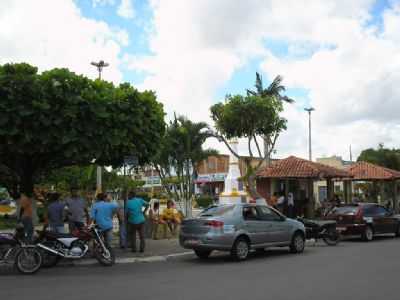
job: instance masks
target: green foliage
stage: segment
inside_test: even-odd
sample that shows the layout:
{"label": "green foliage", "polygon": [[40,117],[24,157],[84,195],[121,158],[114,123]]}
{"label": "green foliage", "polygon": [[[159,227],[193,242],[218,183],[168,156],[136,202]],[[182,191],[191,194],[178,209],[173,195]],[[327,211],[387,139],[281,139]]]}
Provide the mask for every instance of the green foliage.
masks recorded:
{"label": "green foliage", "polygon": [[[71,187],[76,187],[81,190],[90,191],[94,191],[96,187],[96,166],[92,165],[87,166],[72,166],[54,170],[42,177],[38,183],[49,188],[52,187],[59,192],[68,193]],[[145,181],[134,180],[130,177],[119,174],[116,170],[108,171],[103,169],[102,179],[103,189],[105,191],[128,190],[135,189],[144,185]]]}
{"label": "green foliage", "polygon": [[269,135],[278,133],[286,129],[286,119],[280,117],[279,113],[283,111],[282,102],[273,97],[270,97],[267,102],[265,98],[257,96],[228,95],[225,100],[225,103],[217,103],[211,107],[211,114],[216,126],[217,130],[223,134],[227,139],[234,138],[250,137],[252,138],[256,135]]}
{"label": "green foliage", "polygon": [[214,201],[212,197],[204,195],[205,196],[200,196],[196,198],[196,201],[199,207],[201,208],[205,208],[213,204]]}
{"label": "green foliage", "polygon": [[148,194],[150,193],[140,192],[138,194],[137,192],[137,197],[139,197],[143,199],[147,202],[149,202],[151,199],[150,195]]}
{"label": "green foliage", "polygon": [[15,218],[6,217],[2,216],[0,216],[0,230],[10,229],[14,229],[16,227],[16,223],[17,223]]}
{"label": "green foliage", "polygon": [[128,84],[122,84],[117,87],[110,83],[99,80],[94,81],[64,69],[55,69],[38,74],[37,68],[26,64],[6,64],[0,67],[0,176],[13,189],[19,184],[22,191],[31,192],[34,184],[45,173],[55,169],[73,165],[87,165],[95,160],[97,164],[105,165],[120,166],[125,155],[137,155],[141,164],[147,163],[158,148],[158,142],[163,135],[165,125],[162,105],[156,101],[155,93],[147,91],[140,93]]}
{"label": "green foliage", "polygon": [[210,149],[203,149],[203,144],[210,136],[207,124],[203,122],[195,123],[181,116],[171,121],[167,128],[157,155],[153,159],[154,164],[161,177],[163,185],[170,197],[176,200],[186,200],[191,199],[194,193],[194,185],[193,180],[196,176],[195,172],[197,164],[209,156],[217,153],[217,151]]}
{"label": "green foliage", "polygon": [[400,171],[400,149],[394,149],[384,148],[384,144],[380,144],[377,149],[370,148],[363,150],[357,160],[360,161],[364,161],[379,165],[385,167]]}
{"label": "green foliage", "polygon": [[[227,139],[240,138],[247,138],[247,142],[250,159],[245,159],[246,167],[246,173],[242,179],[246,181],[248,190],[253,198],[259,198],[255,183],[256,173],[262,164],[262,160],[256,166],[252,166],[251,162],[253,157],[252,142],[256,146],[258,157],[265,159],[269,157],[275,146],[277,139],[282,131],[286,130],[287,120],[279,115],[283,110],[283,102],[291,103],[293,100],[280,94],[286,89],[281,84],[282,80],[282,76],[277,76],[268,88],[264,89],[261,76],[256,72],[256,91],[247,90],[246,96],[240,95],[226,95],[225,102],[216,104],[211,107],[211,116],[214,122],[217,133],[213,135],[224,142],[235,156],[239,156],[228,144]],[[261,148],[257,140],[260,135],[268,147],[264,153],[261,152]]]}

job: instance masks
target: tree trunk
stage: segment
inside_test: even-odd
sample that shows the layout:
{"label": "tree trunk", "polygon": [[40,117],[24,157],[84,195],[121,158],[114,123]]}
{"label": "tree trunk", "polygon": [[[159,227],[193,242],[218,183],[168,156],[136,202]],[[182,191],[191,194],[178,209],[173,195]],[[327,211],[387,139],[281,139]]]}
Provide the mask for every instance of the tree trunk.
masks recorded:
{"label": "tree trunk", "polygon": [[253,199],[258,199],[263,198],[258,192],[256,186],[256,174],[252,174],[247,177],[247,181],[248,191],[250,195]]}

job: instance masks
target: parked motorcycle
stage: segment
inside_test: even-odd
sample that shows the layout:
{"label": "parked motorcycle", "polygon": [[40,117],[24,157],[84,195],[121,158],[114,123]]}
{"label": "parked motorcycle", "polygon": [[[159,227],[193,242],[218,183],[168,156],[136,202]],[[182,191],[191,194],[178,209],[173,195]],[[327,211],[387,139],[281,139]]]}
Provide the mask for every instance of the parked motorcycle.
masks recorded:
{"label": "parked motorcycle", "polygon": [[39,236],[36,246],[41,249],[43,258],[43,267],[51,267],[56,265],[61,258],[72,259],[82,259],[88,252],[90,243],[93,243],[93,248],[92,250],[95,257],[99,263],[105,266],[112,266],[115,262],[115,255],[111,248],[107,247],[101,233],[97,227],[93,225],[87,228],[78,229],[71,234],[63,234],[45,230],[38,232]]}
{"label": "parked motorcycle", "polygon": [[13,266],[22,274],[33,274],[37,272],[40,268],[42,263],[42,257],[40,252],[36,246],[27,244],[25,241],[24,228],[18,224],[14,234],[0,233],[0,265]]}
{"label": "parked motorcycle", "polygon": [[308,219],[298,218],[298,220],[304,224],[306,231],[306,239],[313,239],[317,240],[322,238],[322,239],[327,245],[334,246],[338,244],[340,240],[340,235],[336,228],[336,221],[326,220],[328,221],[322,220],[312,220]]}

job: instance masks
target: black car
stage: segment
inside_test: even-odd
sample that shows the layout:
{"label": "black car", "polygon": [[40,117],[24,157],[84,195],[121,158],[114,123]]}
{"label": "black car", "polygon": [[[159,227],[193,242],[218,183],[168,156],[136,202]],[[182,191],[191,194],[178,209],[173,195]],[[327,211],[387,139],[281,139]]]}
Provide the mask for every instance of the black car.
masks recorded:
{"label": "black car", "polygon": [[327,219],[337,220],[337,230],[344,236],[355,236],[353,235],[361,236],[364,241],[371,241],[376,234],[395,234],[396,236],[400,236],[400,215],[396,215],[391,211],[380,205],[373,203],[360,203],[353,205],[347,205],[336,207],[328,214]]}

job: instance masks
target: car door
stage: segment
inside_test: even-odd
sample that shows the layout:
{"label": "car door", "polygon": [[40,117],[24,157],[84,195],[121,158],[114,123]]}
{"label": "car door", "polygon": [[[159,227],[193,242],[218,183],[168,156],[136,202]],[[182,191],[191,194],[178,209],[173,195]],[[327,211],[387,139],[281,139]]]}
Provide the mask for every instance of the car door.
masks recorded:
{"label": "car door", "polygon": [[265,224],[260,219],[257,210],[255,206],[244,206],[243,209],[242,213],[243,215],[244,229],[247,233],[249,236],[252,244],[261,244],[265,243],[263,238],[265,230],[264,226]]}
{"label": "car door", "polygon": [[372,204],[374,205],[369,205],[364,208],[364,217],[371,222],[372,220],[372,224],[374,228],[375,233],[379,234],[387,232],[387,226],[385,218],[386,210],[378,205]]}
{"label": "car door", "polygon": [[377,205],[375,209],[376,213],[376,214],[379,218],[377,221],[379,220],[380,225],[379,223],[380,231],[382,233],[392,233],[396,232],[397,226],[397,221],[394,217],[393,219],[393,214],[390,212],[385,208]]}
{"label": "car door", "polygon": [[261,239],[267,243],[279,243],[286,242],[290,240],[290,227],[284,220],[280,215],[270,208],[266,206],[258,206],[257,209],[259,213],[261,219],[264,224],[264,235]]}

